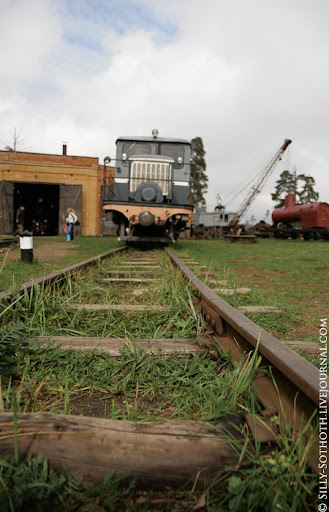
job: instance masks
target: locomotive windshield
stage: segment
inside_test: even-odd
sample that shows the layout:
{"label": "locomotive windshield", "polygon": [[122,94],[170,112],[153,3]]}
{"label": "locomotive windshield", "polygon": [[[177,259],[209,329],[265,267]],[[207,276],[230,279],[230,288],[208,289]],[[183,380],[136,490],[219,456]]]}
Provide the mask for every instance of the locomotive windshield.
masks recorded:
{"label": "locomotive windshield", "polygon": [[[122,148],[122,153],[126,154],[128,158],[139,155],[152,155],[150,154],[166,156],[173,158],[176,163],[174,167],[181,167],[182,165],[177,163],[177,159],[180,157],[184,163],[184,146],[179,144],[170,144],[162,142],[149,143],[136,141],[136,142],[123,143]],[[128,165],[127,161],[124,165]]]}
{"label": "locomotive windshield", "polygon": [[128,158],[132,156],[133,155],[144,155],[151,154],[152,152],[151,144],[150,143],[138,142],[131,142],[133,143],[129,143],[123,144],[122,148],[122,152],[127,154]]}
{"label": "locomotive windshield", "polygon": [[159,152],[157,154],[168,156],[173,158],[176,163],[179,156],[180,157],[184,160],[184,147],[180,145],[176,144],[165,144],[161,143],[163,144],[158,144],[159,148]]}

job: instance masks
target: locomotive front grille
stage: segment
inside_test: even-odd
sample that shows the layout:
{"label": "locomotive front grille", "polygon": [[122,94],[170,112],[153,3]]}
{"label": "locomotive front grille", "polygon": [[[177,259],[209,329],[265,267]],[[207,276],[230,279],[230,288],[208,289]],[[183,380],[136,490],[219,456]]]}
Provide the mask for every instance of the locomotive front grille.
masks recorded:
{"label": "locomotive front grille", "polygon": [[164,196],[169,194],[169,184],[171,176],[171,164],[167,162],[158,162],[136,161],[132,161],[131,165],[130,174],[130,192],[135,192],[137,188],[140,184],[145,182],[150,181],[157,184],[160,188]]}

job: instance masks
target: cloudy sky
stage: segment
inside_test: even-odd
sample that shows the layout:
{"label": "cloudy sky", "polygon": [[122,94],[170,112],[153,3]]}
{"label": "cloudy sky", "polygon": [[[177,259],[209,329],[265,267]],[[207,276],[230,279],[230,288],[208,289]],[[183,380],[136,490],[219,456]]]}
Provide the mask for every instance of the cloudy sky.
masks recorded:
{"label": "cloudy sky", "polygon": [[218,193],[229,209],[238,208],[248,189],[230,201],[268,162],[287,137],[293,141],[274,171],[266,186],[246,215],[264,219],[266,210],[274,208],[270,195],[281,172],[286,169],[314,176],[321,201],[329,202],[328,162],[329,158],[329,0],[19,0],[0,0],[0,56],[1,68],[0,91],[0,148],[11,142],[16,127],[23,151],[60,153],[63,141],[67,141],[69,154],[99,157],[101,162],[106,155],[115,156],[115,139],[121,135],[148,135],[157,127],[161,136],[185,138],[202,137],[206,152],[209,191],[207,195],[208,211],[213,210]]}

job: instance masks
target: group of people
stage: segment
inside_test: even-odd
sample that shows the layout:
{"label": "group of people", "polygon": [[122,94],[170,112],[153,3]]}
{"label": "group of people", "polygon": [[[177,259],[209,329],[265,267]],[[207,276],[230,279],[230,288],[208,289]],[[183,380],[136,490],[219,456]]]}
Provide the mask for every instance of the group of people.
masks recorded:
{"label": "group of people", "polygon": [[[80,225],[78,218],[73,208],[67,208],[67,216],[65,222],[65,226],[64,231],[66,235],[66,241],[70,241],[74,239],[74,225]],[[16,227],[13,235],[21,235],[25,228],[25,205],[20,205],[16,213]]]}

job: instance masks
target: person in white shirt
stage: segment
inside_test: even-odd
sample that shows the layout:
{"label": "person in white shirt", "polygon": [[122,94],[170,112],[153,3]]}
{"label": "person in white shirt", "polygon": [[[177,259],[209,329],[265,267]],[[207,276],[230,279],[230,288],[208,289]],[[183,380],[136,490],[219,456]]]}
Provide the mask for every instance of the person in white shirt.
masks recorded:
{"label": "person in white shirt", "polygon": [[74,235],[73,231],[74,225],[75,224],[77,220],[77,216],[72,208],[68,208],[67,211],[68,216],[67,219],[66,239],[68,241],[70,241],[74,239]]}

